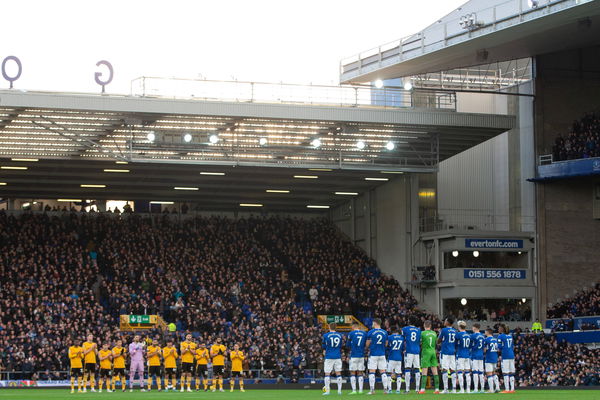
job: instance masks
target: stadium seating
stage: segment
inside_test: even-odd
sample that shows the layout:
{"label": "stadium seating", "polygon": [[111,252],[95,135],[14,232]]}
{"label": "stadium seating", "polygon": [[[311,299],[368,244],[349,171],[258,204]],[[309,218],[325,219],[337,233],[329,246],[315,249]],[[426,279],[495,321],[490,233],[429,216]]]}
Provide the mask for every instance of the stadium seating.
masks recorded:
{"label": "stadium seating", "polygon": [[573,297],[560,302],[548,309],[547,314],[548,318],[568,318],[584,316],[593,316],[600,315],[600,283],[596,283],[592,288],[580,291],[573,296]]}
{"label": "stadium seating", "polygon": [[556,139],[552,150],[554,161],[559,161],[586,158],[600,157],[600,114],[596,113],[588,113],[579,120],[574,122],[571,131],[568,135],[564,137],[560,134]]}
{"label": "stadium seating", "polygon": [[570,344],[564,341],[559,343],[554,335],[540,334],[516,334],[515,339],[515,358],[518,386],[594,386],[600,384],[600,366],[597,361],[600,356],[600,349],[591,350],[580,344]]}
{"label": "stadium seating", "polygon": [[[99,342],[112,341],[121,334],[118,330],[119,314],[161,314],[167,321],[176,323],[180,335],[188,331],[201,340],[210,341],[219,335],[230,345],[237,341],[249,354],[246,368],[264,370],[263,376],[297,377],[303,369],[322,368],[321,330],[316,321],[316,313],[355,314],[367,322],[373,316],[384,316],[386,329],[396,324],[403,326],[410,314],[429,319],[439,328],[439,319],[418,309],[416,300],[394,279],[381,273],[373,261],[348,241],[327,221],[322,219],[254,218],[235,220],[217,217],[200,218],[188,216],[180,221],[170,215],[159,215],[153,218],[130,214],[63,212],[38,214],[26,213],[15,216],[0,213],[0,371],[25,371],[18,378],[50,378],[69,367],[65,349],[68,337],[93,333]],[[521,366],[523,384],[536,385],[553,384],[527,377],[547,362],[547,350],[556,344],[550,339],[523,337],[519,343],[539,345],[544,351],[534,351]],[[560,345],[577,353],[582,348]]]}

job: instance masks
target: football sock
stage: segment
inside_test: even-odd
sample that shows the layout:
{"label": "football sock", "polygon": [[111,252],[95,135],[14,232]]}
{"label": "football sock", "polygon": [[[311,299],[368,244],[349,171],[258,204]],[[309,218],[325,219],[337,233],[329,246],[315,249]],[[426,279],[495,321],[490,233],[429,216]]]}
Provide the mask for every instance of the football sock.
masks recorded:
{"label": "football sock", "polygon": [[362,375],[358,377],[358,383],[359,391],[361,392],[363,391],[364,381],[364,375],[363,377]]}
{"label": "football sock", "polygon": [[467,372],[465,373],[466,383],[466,390],[469,391],[470,391],[471,385],[471,374]]}
{"label": "football sock", "polygon": [[83,386],[83,378],[79,377],[78,380],[78,390],[81,390]]}
{"label": "football sock", "polygon": [[514,391],[515,389],[515,379],[514,375],[511,374],[510,377],[510,385],[511,389],[509,390]]}
{"label": "football sock", "polygon": [[240,377],[239,380],[240,389],[243,390],[244,386],[244,383],[243,378]]}
{"label": "football sock", "polygon": [[210,381],[206,379],[203,379],[203,386],[204,390],[207,390],[210,383]]}
{"label": "football sock", "polygon": [[195,380],[195,386],[196,390],[199,390],[200,386],[200,379],[198,376]]}
{"label": "football sock", "polygon": [[396,380],[397,388],[396,390],[399,391],[401,390],[402,380],[401,376],[397,376]]}
{"label": "football sock", "polygon": [[172,385],[173,389],[176,389],[177,385],[177,380],[176,378],[172,378]]}
{"label": "football sock", "polygon": [[481,390],[483,391],[485,387],[485,377],[483,373],[484,372],[479,372],[479,377]]}
{"label": "football sock", "polygon": [[325,391],[328,392],[330,391],[330,383],[331,379],[330,376],[326,376],[324,380],[325,386]]}
{"label": "football sock", "polygon": [[498,391],[500,390],[500,385],[499,378],[497,374],[494,375],[494,380],[497,392]]}
{"label": "football sock", "polygon": [[338,392],[341,393],[342,389],[342,378],[343,377],[339,376],[337,378],[337,384]]}
{"label": "football sock", "polygon": [[442,371],[443,382],[444,390],[448,391],[448,381],[449,377],[447,371]]}
{"label": "football sock", "polygon": [[156,378],[157,384],[158,391],[159,390],[161,390],[161,386],[163,385],[161,385],[162,381],[161,383],[161,378],[159,377]]}
{"label": "football sock", "polygon": [[72,376],[70,380],[71,386],[71,390],[74,390],[75,386],[75,378],[73,377]]}
{"label": "football sock", "polygon": [[[440,382],[439,375],[434,375],[434,390],[439,390],[440,384]],[[446,384],[447,386],[447,381]]]}
{"label": "football sock", "polygon": [[410,375],[410,370],[405,370],[405,379],[406,385],[405,389],[407,393],[410,389],[410,385],[411,379]]}
{"label": "football sock", "polygon": [[420,389],[418,387],[419,383],[421,380],[421,374],[418,369],[417,372],[415,372],[415,390],[416,390]]}
{"label": "football sock", "polygon": [[148,389],[151,389],[152,385],[152,378],[148,378],[147,383]]}
{"label": "football sock", "polygon": [[90,386],[93,390],[95,387],[95,377],[96,376],[92,375],[90,381]]}
{"label": "football sock", "polygon": [[351,375],[350,378],[351,387],[353,392],[357,391],[356,390],[356,377],[355,375]]}
{"label": "football sock", "polygon": [[503,375],[503,379],[505,388],[506,391],[510,391],[510,387],[509,376],[507,375]]}
{"label": "football sock", "polygon": [[474,391],[476,392],[478,391],[479,377],[478,378],[479,372],[474,372],[473,381]]}
{"label": "football sock", "polygon": [[463,372],[458,372],[458,379],[459,387],[461,391],[464,390],[464,379]]}
{"label": "football sock", "polygon": [[381,376],[381,378],[384,391],[385,390],[387,389],[387,383],[388,377],[386,373],[382,373]]}
{"label": "football sock", "polygon": [[457,386],[457,376],[456,372],[452,372],[451,374],[452,388],[454,390],[456,390]]}
{"label": "football sock", "polygon": [[233,390],[235,386],[235,381],[234,379],[230,379],[230,386],[231,390]]}
{"label": "football sock", "polygon": [[369,376],[369,382],[370,390],[373,391],[375,390],[375,375],[374,373],[370,373]]}
{"label": "football sock", "polygon": [[420,385],[421,390],[425,390],[426,387],[427,377],[426,375],[422,375],[421,378],[421,387]]}

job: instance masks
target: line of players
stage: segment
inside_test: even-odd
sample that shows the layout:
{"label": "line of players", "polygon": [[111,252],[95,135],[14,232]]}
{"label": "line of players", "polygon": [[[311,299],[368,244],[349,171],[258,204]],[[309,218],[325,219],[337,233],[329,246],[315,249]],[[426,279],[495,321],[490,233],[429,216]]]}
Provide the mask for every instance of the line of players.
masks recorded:
{"label": "line of players", "polygon": [[[200,380],[205,392],[210,389],[214,392],[218,389],[223,392],[223,379],[225,364],[225,358],[228,352],[231,362],[230,392],[234,390],[235,380],[239,380],[240,390],[244,393],[243,370],[244,354],[236,343],[229,353],[219,337],[209,350],[204,343],[196,344],[189,333],[176,349],[172,339],[166,339],[166,346],[161,347],[155,338],[148,346],[141,340],[139,335],[135,335],[131,344],[126,349],[121,339],[116,340],[115,345],[111,350],[109,342],[103,343],[99,351],[92,334],[87,336],[87,341],[81,345],[80,340],[75,339],[73,345],[69,347],[68,354],[70,361],[71,393],[75,393],[75,385],[77,381],[77,392],[85,394],[88,385],[91,391],[95,393],[96,371],[97,364],[99,360],[99,392],[102,392],[104,383],[108,392],[116,391],[116,383],[120,381],[122,391],[126,391],[126,379],[125,370],[126,356],[130,357],[129,378],[129,389],[133,392],[134,380],[137,373],[141,391],[146,391],[144,387],[144,364],[148,365],[148,377],[147,384],[149,392],[155,379],[158,392],[162,390],[164,381],[164,390],[177,390],[177,362],[179,358],[181,367],[180,384],[180,392],[191,391],[192,378],[195,378],[196,391],[200,390]],[[208,366],[212,362],[213,367],[213,380],[209,379]]]}
{"label": "line of players", "polygon": [[493,330],[489,328],[485,330],[485,335],[481,333],[479,324],[473,324],[471,333],[466,332],[467,324],[463,321],[457,322],[458,330],[453,327],[454,320],[450,317],[446,318],[439,337],[432,329],[431,321],[424,321],[422,330],[417,326],[421,321],[416,317],[410,317],[410,325],[400,329],[395,326],[390,334],[381,328],[381,319],[374,319],[372,329],[367,332],[361,331],[357,323],[347,337],[336,331],[336,324],[330,324],[329,331],[323,335],[325,385],[323,389],[325,395],[330,395],[331,377],[332,372],[336,375],[338,394],[342,394],[342,351],[344,340],[349,350],[349,366],[352,394],[363,393],[365,367],[364,362],[367,357],[368,380],[370,389],[368,394],[375,394],[376,372],[380,372],[384,393],[392,393],[393,382],[396,381],[396,393],[401,393],[402,373],[404,371],[405,393],[410,391],[412,376],[416,393],[424,394],[429,370],[431,370],[434,380],[434,393],[439,393],[439,386],[437,347],[439,345],[440,362],[443,381],[443,393],[450,393],[449,380],[452,386],[451,393],[457,393],[457,385],[460,389],[460,393],[484,393],[486,381],[490,393],[500,392],[500,384],[497,372],[500,352],[502,374],[505,387],[504,393],[513,393],[515,389],[515,373],[513,339],[506,325],[500,325],[499,334],[495,338]]}

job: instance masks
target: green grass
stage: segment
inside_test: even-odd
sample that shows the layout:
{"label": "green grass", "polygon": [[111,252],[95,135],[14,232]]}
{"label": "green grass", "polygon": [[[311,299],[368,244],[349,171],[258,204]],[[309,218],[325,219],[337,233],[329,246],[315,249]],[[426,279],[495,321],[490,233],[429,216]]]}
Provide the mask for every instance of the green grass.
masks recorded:
{"label": "green grass", "polygon": [[[100,393],[70,394],[69,390],[61,389],[0,389],[0,399],[5,400],[33,399],[46,400],[56,400],[80,398],[122,400],[163,399],[167,398],[178,399],[218,398],[230,400],[240,399],[251,400],[267,399],[303,400],[323,398],[321,391],[315,390],[253,390],[250,385],[244,394],[237,390],[231,394],[228,389],[225,393],[198,392],[188,393],[170,392],[166,393],[154,391],[143,393],[136,389],[133,393],[118,391],[114,393]],[[462,395],[458,394],[436,395],[430,392],[425,395],[419,395],[412,393],[408,395],[384,395],[379,390],[375,396],[358,395],[354,396],[348,396],[349,391],[344,391],[343,397],[334,393],[327,398],[373,398],[395,398],[407,400],[416,399],[422,400],[433,399],[439,400],[446,398],[453,400],[481,399],[490,400],[498,399],[511,400],[598,400],[600,396],[600,390],[522,390],[514,394],[494,394]]]}

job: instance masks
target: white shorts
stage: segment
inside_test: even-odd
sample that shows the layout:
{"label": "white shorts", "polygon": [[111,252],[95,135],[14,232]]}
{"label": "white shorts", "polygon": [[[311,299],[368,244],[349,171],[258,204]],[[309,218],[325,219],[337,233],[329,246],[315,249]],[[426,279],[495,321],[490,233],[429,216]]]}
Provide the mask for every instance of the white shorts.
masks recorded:
{"label": "white shorts", "polygon": [[419,368],[420,370],[420,355],[418,354],[406,354],[405,357],[405,367],[406,369],[415,368]]}
{"label": "white shorts", "polygon": [[326,375],[330,374],[334,369],[335,371],[336,372],[341,372],[342,368],[342,363],[341,359],[325,359],[324,362],[324,372]]}
{"label": "white shorts", "polygon": [[364,371],[365,369],[364,357],[357,357],[355,358],[350,358],[349,363],[349,371]]}
{"label": "white shorts", "polygon": [[458,358],[456,364],[457,362],[457,366],[456,369],[460,371],[470,370],[471,368],[470,362],[470,358]]}
{"label": "white shorts", "polygon": [[471,360],[471,368],[473,371],[482,372],[484,371],[483,360],[478,360],[475,359]]}
{"label": "white shorts", "polygon": [[387,367],[387,371],[388,373],[401,374],[402,372],[402,361],[389,360]]}
{"label": "white shorts", "polygon": [[504,374],[511,374],[515,373],[515,364],[514,359],[503,359],[501,363],[501,367],[503,375]]}
{"label": "white shorts", "polygon": [[440,363],[442,370],[456,370],[456,360],[455,355],[446,355],[442,354],[441,357]]}
{"label": "white shorts", "polygon": [[368,369],[371,370],[375,370],[386,371],[387,367],[387,362],[385,356],[370,356],[368,359]]}
{"label": "white shorts", "polygon": [[485,372],[487,373],[491,373],[495,372],[496,368],[497,368],[497,364],[495,363],[485,363]]}

